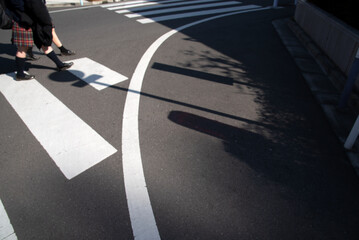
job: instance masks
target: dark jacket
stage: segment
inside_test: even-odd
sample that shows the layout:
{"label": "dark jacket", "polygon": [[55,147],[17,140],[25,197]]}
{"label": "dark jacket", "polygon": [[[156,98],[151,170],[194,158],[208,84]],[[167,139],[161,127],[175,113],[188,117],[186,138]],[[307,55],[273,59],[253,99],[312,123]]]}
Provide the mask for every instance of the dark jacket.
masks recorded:
{"label": "dark jacket", "polygon": [[47,8],[42,0],[23,0],[24,2],[24,7],[25,11],[33,21],[32,28],[34,37],[34,41],[35,45],[39,48],[42,46],[51,46],[52,42],[52,21],[49,13]]}
{"label": "dark jacket", "polygon": [[29,16],[29,15],[25,13],[25,8],[24,1],[22,0],[6,0],[4,1],[6,8],[7,12],[13,20],[19,24],[22,27],[26,29],[28,29],[33,25],[33,21]]}
{"label": "dark jacket", "polygon": [[4,2],[4,0],[0,0],[0,25],[1,29],[11,29],[12,27],[12,19],[9,14],[6,10],[6,6]]}

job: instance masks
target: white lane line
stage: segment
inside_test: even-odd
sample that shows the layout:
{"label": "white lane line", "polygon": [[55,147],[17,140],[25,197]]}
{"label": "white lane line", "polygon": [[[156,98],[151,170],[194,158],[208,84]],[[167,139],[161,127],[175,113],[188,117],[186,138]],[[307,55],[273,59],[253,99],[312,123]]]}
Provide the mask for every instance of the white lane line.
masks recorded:
{"label": "white lane line", "polygon": [[72,8],[57,10],[49,11],[49,13],[57,13],[71,11],[77,10],[81,10],[85,9],[101,7],[103,8],[110,7],[112,5],[114,6],[119,5],[133,4],[135,2],[149,2],[150,0],[149,1],[145,0],[140,0],[142,1],[137,1],[122,3],[113,4],[100,5],[88,6],[84,6]]}
{"label": "white lane line", "polygon": [[101,6],[102,8],[106,8],[118,6],[122,6],[135,4],[148,2],[150,1],[144,0],[140,0],[136,1],[129,1],[120,3],[106,4],[102,4]]}
{"label": "white lane line", "polygon": [[[153,56],[159,47],[171,36],[178,32],[195,25],[212,20],[249,11],[237,11],[207,18],[191,23],[170,31],[158,38],[147,50],[140,60],[131,79],[124,107],[122,133],[122,157],[124,178],[125,188],[131,223],[132,228],[135,240],[159,240],[160,237],[153,213],[145,179],[142,162],[141,153],[139,142],[138,119],[140,98],[142,85],[145,73]],[[255,9],[260,10],[271,9],[271,6],[267,8]]]}
{"label": "white lane line", "polygon": [[79,10],[94,8],[100,7],[98,6],[100,5],[95,5],[93,6],[85,6],[72,8],[57,10],[49,11],[50,14],[55,13],[65,12]]}
{"label": "white lane line", "polygon": [[[133,9],[133,12],[148,11],[148,10],[164,8],[169,7],[179,6],[184,5],[189,5],[203,3],[205,3],[217,1],[219,0],[196,0],[194,1],[182,1],[178,3],[164,4],[154,6],[146,7],[139,8]],[[239,5],[242,2],[238,2]]]}
{"label": "white lane line", "polygon": [[149,2],[145,3],[133,4],[131,5],[121,6],[108,8],[108,10],[116,10],[123,9],[134,8],[142,6],[146,6],[150,5],[159,4],[156,2]]}
{"label": "white lane line", "polygon": [[165,9],[159,10],[147,11],[136,14],[128,14],[124,16],[131,18],[143,16],[149,16],[158,14],[169,13],[175,12],[188,10],[201,9],[213,7],[227,6],[230,5],[238,5],[238,2],[234,1],[227,1],[229,2],[212,3],[196,5],[192,6],[178,7]]}
{"label": "white lane line", "polygon": [[125,9],[125,10],[114,11],[117,13],[120,14],[131,12],[130,11]]}
{"label": "white lane line", "polygon": [[128,78],[110,69],[105,66],[85,57],[79,59],[71,60],[74,64],[68,71],[77,77],[86,82],[93,87],[98,90],[102,90],[108,87],[116,84],[123,81],[127,80]]}
{"label": "white lane line", "polygon": [[7,214],[3,205],[2,201],[0,199],[0,240],[17,240],[17,237],[11,224]]}
{"label": "white lane line", "polygon": [[256,5],[245,5],[247,6],[233,7],[225,8],[210,10],[201,11],[185,13],[181,14],[168,15],[159,17],[150,18],[146,18],[138,20],[137,21],[143,24],[145,24],[155,22],[159,22],[164,21],[177,19],[184,18],[199,16],[215,14],[230,12],[244,10],[252,9],[256,8],[260,8],[260,6]]}
{"label": "white lane line", "polygon": [[165,4],[175,2],[182,1],[180,0],[166,0],[164,1],[159,1],[161,2],[155,1],[146,1],[145,3],[133,4],[123,4],[120,6],[108,8],[110,10],[115,10],[129,8],[135,8],[143,6],[154,5],[156,6],[153,7],[160,6],[162,5],[156,5],[158,4]]}
{"label": "white lane line", "polygon": [[29,129],[54,161],[66,178],[71,179],[76,176],[118,151],[112,146],[88,125],[76,115],[39,83],[35,80],[23,81],[18,82],[14,80],[14,74],[9,74],[5,75],[0,75],[0,90],[5,97]]}

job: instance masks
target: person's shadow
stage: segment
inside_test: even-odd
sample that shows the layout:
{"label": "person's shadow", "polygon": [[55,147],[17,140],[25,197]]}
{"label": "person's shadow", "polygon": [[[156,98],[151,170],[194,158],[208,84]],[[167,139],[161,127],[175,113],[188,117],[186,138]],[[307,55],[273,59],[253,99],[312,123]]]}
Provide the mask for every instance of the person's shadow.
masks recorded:
{"label": "person's shadow", "polygon": [[8,44],[0,43],[0,74],[8,73],[10,72],[14,72],[15,70],[15,62],[16,46],[11,44]]}
{"label": "person's shadow", "polygon": [[[17,50],[16,46],[12,44],[8,44],[0,43],[0,74],[4,74],[14,72],[16,71],[15,62],[15,58]],[[24,70],[28,72],[31,68],[42,69],[57,69],[53,67],[49,67],[41,65],[36,64],[36,61],[26,61],[25,64]]]}
{"label": "person's shadow", "polygon": [[[84,87],[90,84],[91,83],[96,83],[97,80],[102,78],[103,76],[97,74],[93,74],[85,78],[84,79],[85,75],[83,72],[76,70],[70,70],[72,71],[55,72],[50,74],[49,77],[52,80],[58,82],[75,82],[71,85],[77,87]],[[107,85],[105,84],[97,83],[101,85]]]}

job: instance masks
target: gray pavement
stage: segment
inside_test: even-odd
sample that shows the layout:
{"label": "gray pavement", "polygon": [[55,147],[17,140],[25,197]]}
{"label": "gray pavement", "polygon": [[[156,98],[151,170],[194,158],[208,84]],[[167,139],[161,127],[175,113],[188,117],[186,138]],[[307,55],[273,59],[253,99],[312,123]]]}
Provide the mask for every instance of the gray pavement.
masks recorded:
{"label": "gray pavement", "polygon": [[[340,92],[340,87],[336,83],[334,77],[329,75],[324,71],[328,66],[324,65],[329,63],[323,59],[323,54],[315,54],[315,51],[319,51],[313,43],[297,25],[295,22],[290,19],[281,19],[273,22],[273,25],[277,32],[280,38],[300,70],[310,89],[318,102],[321,106],[339,140],[340,140],[343,144],[355,120],[356,112],[354,108],[348,109],[344,112],[340,112],[336,110],[336,105]],[[55,7],[61,7],[80,6],[80,3],[72,0],[48,0],[47,3],[50,8]],[[347,154],[353,166],[356,166],[356,172],[359,173],[357,148],[359,149],[356,144],[353,151],[347,151]],[[100,4],[103,2],[90,2],[84,1],[84,6],[88,6],[94,4]]]}
{"label": "gray pavement", "polygon": [[[339,70],[333,71],[336,68],[326,56],[321,51],[304,31],[292,19],[283,19],[272,22],[279,36],[296,63],[313,94],[321,106],[337,137],[342,143],[344,149],[344,144],[351,130],[359,112],[357,102],[358,96],[354,93],[349,107],[343,111],[339,111],[336,107],[339,100],[340,93],[346,78]],[[115,2],[123,2],[129,0],[96,0],[92,1],[84,0],[47,0],[47,6],[50,8],[76,6],[85,6],[110,3]],[[359,177],[359,144],[357,140],[352,149],[346,151],[349,160]],[[328,71],[330,68],[332,71]]]}

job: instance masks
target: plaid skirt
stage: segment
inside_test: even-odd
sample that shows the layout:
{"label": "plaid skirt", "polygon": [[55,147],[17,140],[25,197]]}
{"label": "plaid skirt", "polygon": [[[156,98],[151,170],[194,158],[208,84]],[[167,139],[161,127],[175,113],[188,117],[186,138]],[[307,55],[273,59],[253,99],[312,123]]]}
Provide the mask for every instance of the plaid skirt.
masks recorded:
{"label": "plaid skirt", "polygon": [[16,22],[14,22],[12,29],[12,42],[17,46],[32,47],[34,44],[33,37],[33,33],[31,28],[30,27],[27,31],[25,28],[20,27],[18,23]]}

